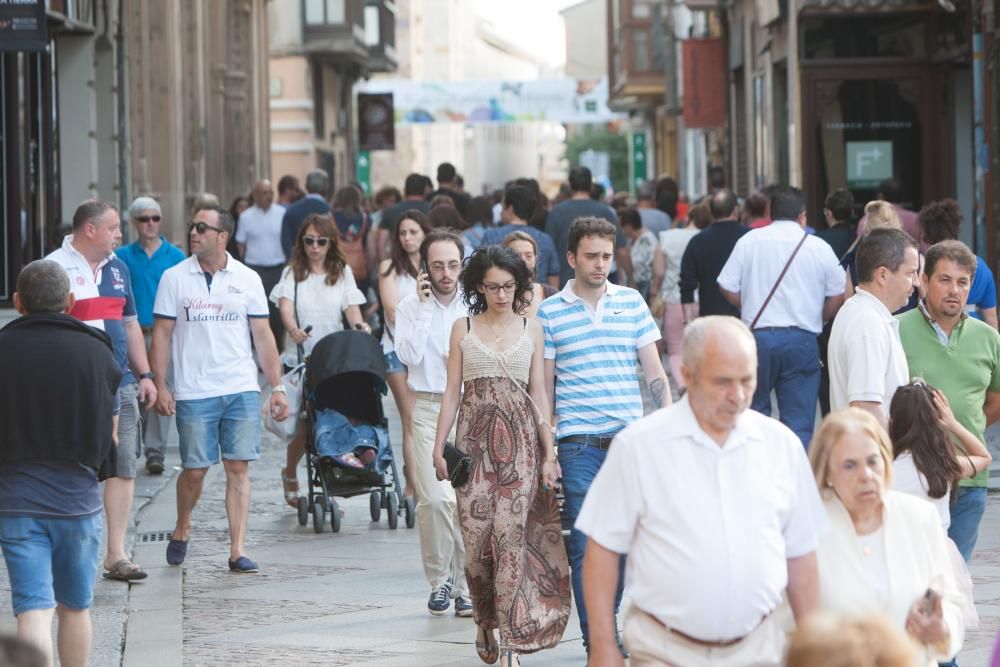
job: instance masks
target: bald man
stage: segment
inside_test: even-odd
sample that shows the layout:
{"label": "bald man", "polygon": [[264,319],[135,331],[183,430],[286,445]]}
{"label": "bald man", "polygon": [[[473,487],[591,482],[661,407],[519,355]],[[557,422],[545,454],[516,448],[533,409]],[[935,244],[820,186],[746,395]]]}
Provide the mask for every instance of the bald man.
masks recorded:
{"label": "bald man", "polygon": [[[235,238],[244,263],[260,275],[267,296],[271,291],[280,279],[287,258],[281,243],[282,222],[286,211],[284,206],[274,203],[274,190],[269,180],[259,180],[254,186],[252,193],[254,204],[240,215]],[[269,318],[270,326],[280,350],[282,346],[284,331],[277,307],[269,302]]]}
{"label": "bald man", "polygon": [[615,437],[606,460],[589,491],[575,527],[589,537],[584,560],[584,599],[590,612],[591,665],[625,665],[615,641],[613,607],[619,557],[627,553],[626,579],[633,604],[625,619],[624,638],[633,666],[668,664],[695,667],[781,664],[786,639],[778,610],[785,592],[797,621],[814,611],[818,597],[818,576],[815,550],[826,519],[806,455],[796,434],[779,422],[748,409],[756,386],[756,345],[751,332],[740,320],[727,316],[708,316],[693,321],[685,330],[682,353],[687,393],[681,400],[628,426]]}

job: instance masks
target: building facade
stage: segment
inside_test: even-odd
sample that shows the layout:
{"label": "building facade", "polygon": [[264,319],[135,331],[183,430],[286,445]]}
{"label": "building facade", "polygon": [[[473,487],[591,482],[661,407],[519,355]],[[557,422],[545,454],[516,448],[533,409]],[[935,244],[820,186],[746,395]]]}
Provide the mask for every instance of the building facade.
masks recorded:
{"label": "building facade", "polygon": [[356,152],[354,86],[357,81],[379,72],[394,72],[397,66],[396,43],[396,4],[387,0],[273,0],[269,2],[271,39],[270,50],[271,171],[276,178],[286,173],[302,179],[309,170],[318,166],[328,170],[337,188],[354,180]]}
{"label": "building facade", "polygon": [[728,163],[740,191],[749,192],[772,182],[791,182],[806,191],[810,223],[822,227],[822,202],[828,191],[845,186],[852,191],[859,208],[878,195],[878,183],[890,177],[903,185],[903,206],[917,212],[925,203],[948,196],[959,200],[965,220],[959,236],[994,265],[996,250],[996,140],[991,124],[995,122],[996,48],[995,2],[872,0],[798,0],[791,2],[738,0],[726,9],[730,111]]}
{"label": "building facade", "polygon": [[191,201],[198,192],[215,192],[223,201],[248,190],[254,179],[267,175],[269,142],[265,89],[267,81],[267,38],[266,0],[179,0],[161,3],[142,0],[48,0],[45,4],[46,42],[42,51],[0,51],[0,226],[3,236],[0,306],[10,305],[15,278],[24,265],[57,247],[79,201],[96,196],[126,208],[133,195],[148,194],[158,198],[164,208],[163,232],[174,242],[183,243]]}

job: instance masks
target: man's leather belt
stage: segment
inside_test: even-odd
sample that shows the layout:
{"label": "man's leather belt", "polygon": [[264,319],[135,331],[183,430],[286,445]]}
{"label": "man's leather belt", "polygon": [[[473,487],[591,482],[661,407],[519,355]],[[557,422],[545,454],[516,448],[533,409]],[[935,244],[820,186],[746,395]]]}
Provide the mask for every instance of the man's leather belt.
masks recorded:
{"label": "man's leather belt", "polygon": [[559,438],[558,444],[568,443],[581,444],[598,448],[604,450],[608,450],[616,433],[601,436],[587,435],[575,435]]}
{"label": "man's leather belt", "polygon": [[769,612],[765,615],[760,620],[749,633],[740,637],[727,640],[717,641],[704,640],[694,637],[674,628],[670,627],[665,624],[655,616],[646,612],[641,612],[643,613],[667,631],[689,642],[702,647],[711,648],[726,648],[731,647],[743,641],[758,628],[773,612]]}

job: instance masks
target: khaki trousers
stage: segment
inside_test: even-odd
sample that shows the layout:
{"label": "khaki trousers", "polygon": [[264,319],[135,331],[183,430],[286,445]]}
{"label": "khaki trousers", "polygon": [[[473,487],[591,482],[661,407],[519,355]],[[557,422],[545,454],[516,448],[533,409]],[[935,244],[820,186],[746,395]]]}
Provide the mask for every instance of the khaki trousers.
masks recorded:
{"label": "khaki trousers", "polygon": [[626,647],[631,654],[630,667],[668,666],[673,667],[777,667],[782,664],[785,650],[786,635],[780,621],[780,614],[772,613],[750,634],[737,644],[722,648],[707,647],[690,641],[670,631],[650,615],[633,606],[629,609],[624,622],[623,634]]}
{"label": "khaki trousers", "polygon": [[440,396],[432,399],[421,393],[415,399],[411,423],[415,490],[417,499],[416,519],[425,574],[430,585],[435,589],[450,579],[454,584],[454,594],[468,596],[468,588],[464,574],[465,560],[465,549],[460,527],[456,496],[450,482],[437,480],[433,462],[433,451],[438,417],[440,410]]}

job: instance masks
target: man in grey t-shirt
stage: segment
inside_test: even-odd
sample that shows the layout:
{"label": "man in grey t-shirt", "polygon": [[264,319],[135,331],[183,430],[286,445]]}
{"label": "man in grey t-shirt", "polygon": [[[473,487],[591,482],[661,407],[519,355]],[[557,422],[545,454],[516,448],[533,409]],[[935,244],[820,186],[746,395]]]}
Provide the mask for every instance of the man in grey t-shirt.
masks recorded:
{"label": "man in grey t-shirt", "polygon": [[666,213],[656,208],[656,201],[655,184],[647,182],[641,185],[637,191],[637,208],[644,228],[652,232],[658,238],[660,232],[670,229],[672,225],[671,217]]}

